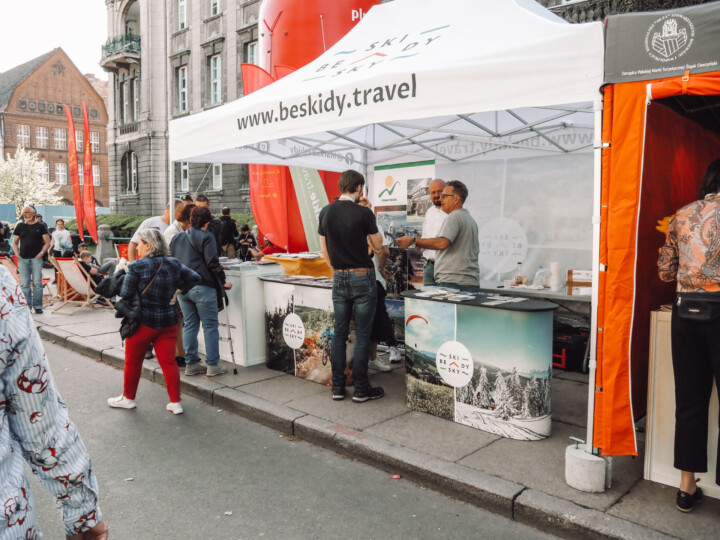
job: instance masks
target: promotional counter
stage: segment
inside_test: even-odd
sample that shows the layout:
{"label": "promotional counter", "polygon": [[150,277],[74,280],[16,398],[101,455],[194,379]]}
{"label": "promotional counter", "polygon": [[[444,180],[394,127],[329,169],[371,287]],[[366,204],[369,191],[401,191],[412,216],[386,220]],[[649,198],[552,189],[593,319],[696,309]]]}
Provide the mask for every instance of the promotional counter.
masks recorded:
{"label": "promotional counter", "polygon": [[[261,363],[265,360],[265,321],[262,308],[263,302],[263,283],[258,277],[265,275],[277,275],[283,273],[283,267],[274,263],[245,263],[224,268],[227,280],[232,284],[232,289],[228,290],[229,306],[219,313],[220,355],[221,359],[228,362],[232,361],[228,336],[227,323],[229,320],[235,355],[237,364],[245,367]],[[198,337],[200,353],[205,354],[204,334],[200,330]]]}
{"label": "promotional counter", "polygon": [[411,408],[505,437],[522,440],[540,440],[551,434],[550,382],[552,357],[553,313],[558,305],[545,300],[485,293],[473,294],[472,300],[461,294],[441,294],[436,290],[402,292],[405,304],[406,388],[407,404]]}
{"label": "promotional counter", "polygon": [[332,280],[324,277],[298,276],[275,276],[265,275],[260,277],[264,285],[264,324],[267,347],[266,364],[269,369],[277,370],[326,385],[331,383],[330,341],[333,333],[334,319],[332,296]]}
{"label": "promotional counter", "polygon": [[[650,353],[646,435],[644,478],[674,487],[678,487],[680,480],[680,471],[674,468],[675,401],[674,396],[675,391],[671,349],[671,324],[672,314],[668,311],[652,311],[651,315],[650,334]],[[717,387],[712,394],[709,410],[708,429],[708,472],[695,474],[701,479],[698,483],[707,497],[720,498],[720,487],[715,482],[719,412]]]}

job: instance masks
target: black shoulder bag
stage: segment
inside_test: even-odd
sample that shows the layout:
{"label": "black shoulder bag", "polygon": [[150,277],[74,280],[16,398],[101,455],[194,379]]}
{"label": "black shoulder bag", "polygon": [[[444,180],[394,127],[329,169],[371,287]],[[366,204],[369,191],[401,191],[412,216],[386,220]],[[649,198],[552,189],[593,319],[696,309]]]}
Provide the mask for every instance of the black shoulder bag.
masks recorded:
{"label": "black shoulder bag", "polygon": [[137,302],[132,302],[133,306],[137,303],[137,312],[133,315],[127,314],[122,318],[120,328],[120,335],[123,341],[136,333],[139,328],[140,322],[141,297],[145,294],[158,275],[164,263],[162,260],[158,269],[153,277],[141,293],[135,295]]}
{"label": "black shoulder bag", "polygon": [[677,294],[675,302],[675,312],[680,319],[697,322],[710,322],[720,318],[720,295],[713,293],[695,293],[681,292]]}

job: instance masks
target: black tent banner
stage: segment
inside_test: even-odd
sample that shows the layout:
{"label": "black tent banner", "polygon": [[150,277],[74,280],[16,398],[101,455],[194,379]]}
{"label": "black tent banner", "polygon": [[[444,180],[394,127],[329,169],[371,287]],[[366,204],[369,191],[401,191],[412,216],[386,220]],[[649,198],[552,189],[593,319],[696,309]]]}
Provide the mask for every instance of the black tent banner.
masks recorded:
{"label": "black tent banner", "polygon": [[688,70],[693,74],[720,70],[720,1],[707,4],[672,10],[626,14],[609,16],[606,22],[606,43],[605,82],[610,83],[647,80],[681,76]]}

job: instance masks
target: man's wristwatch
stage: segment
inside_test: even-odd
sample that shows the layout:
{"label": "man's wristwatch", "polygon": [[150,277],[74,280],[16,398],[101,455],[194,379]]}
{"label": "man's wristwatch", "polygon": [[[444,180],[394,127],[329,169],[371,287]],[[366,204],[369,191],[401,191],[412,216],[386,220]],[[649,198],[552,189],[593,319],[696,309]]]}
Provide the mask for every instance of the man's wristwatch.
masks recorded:
{"label": "man's wristwatch", "polygon": [[409,246],[409,248],[411,248],[415,247],[416,243],[416,242],[418,238],[419,237],[415,236],[412,239],[412,241]]}

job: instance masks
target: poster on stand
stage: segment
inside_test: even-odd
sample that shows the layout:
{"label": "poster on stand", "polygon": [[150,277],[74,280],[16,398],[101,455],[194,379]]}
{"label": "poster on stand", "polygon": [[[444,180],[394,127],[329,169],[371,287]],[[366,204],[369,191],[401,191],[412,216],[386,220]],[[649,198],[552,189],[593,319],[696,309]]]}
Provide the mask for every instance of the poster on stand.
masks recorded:
{"label": "poster on stand", "polygon": [[550,379],[552,355],[552,312],[521,312],[422,300],[405,297],[406,397],[408,407],[508,438],[523,440],[540,440],[551,435]]}
{"label": "poster on stand", "polygon": [[[294,279],[285,283],[265,282],[265,302],[267,349],[267,367],[319,383],[328,385],[331,381],[330,351],[333,334],[334,318],[331,287],[305,286],[290,281],[299,281],[298,276],[287,276]],[[351,331],[350,342],[353,337]]]}

